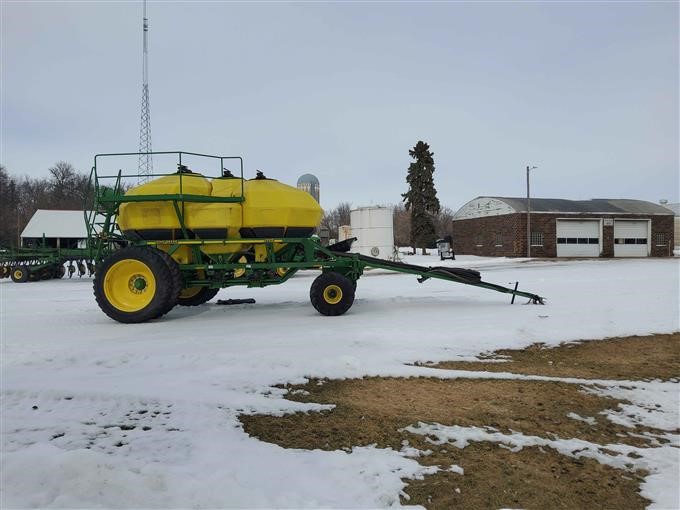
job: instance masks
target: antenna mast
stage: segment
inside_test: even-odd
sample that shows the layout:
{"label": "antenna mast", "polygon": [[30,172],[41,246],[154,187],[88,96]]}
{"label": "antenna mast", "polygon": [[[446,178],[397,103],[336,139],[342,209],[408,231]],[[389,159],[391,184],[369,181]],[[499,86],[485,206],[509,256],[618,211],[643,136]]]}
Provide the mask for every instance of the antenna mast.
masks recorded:
{"label": "antenna mast", "polygon": [[148,80],[148,34],[149,26],[146,7],[146,0],[143,0],[143,75],[142,98],[139,148],[139,152],[144,154],[139,154],[138,166],[139,182],[146,182],[153,172],[153,165],[152,156],[149,154],[152,150],[151,136],[150,115],[149,89]]}

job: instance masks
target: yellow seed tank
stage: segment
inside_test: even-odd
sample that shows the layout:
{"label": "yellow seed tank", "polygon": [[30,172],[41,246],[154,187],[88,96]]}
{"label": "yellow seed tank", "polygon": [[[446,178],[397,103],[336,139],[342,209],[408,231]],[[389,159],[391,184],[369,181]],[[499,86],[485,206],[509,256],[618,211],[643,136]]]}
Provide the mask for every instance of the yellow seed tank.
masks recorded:
{"label": "yellow seed tank", "polygon": [[[246,239],[259,238],[308,237],[319,224],[323,210],[310,194],[272,179],[262,178],[247,180],[229,177],[210,179],[195,173],[183,173],[159,178],[131,189],[127,192],[125,196],[162,195],[192,195],[220,197],[237,197],[244,196],[244,202],[178,202],[179,210],[183,211],[184,223],[190,237],[205,240],[243,239],[244,243],[202,245],[201,250],[207,254],[243,252],[251,247]],[[128,202],[121,204],[118,217],[118,227],[127,237],[148,240],[176,240],[184,237],[172,200],[152,201]],[[182,249],[178,254],[189,254]]]}

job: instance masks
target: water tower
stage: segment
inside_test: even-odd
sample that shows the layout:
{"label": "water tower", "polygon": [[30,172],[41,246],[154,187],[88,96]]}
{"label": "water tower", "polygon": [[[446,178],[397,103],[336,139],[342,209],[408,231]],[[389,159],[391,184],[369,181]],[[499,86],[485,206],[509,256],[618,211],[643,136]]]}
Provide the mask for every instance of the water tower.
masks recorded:
{"label": "water tower", "polygon": [[307,173],[299,177],[297,184],[297,188],[304,191],[308,192],[319,204],[320,201],[320,186],[319,181],[317,177],[311,174]]}

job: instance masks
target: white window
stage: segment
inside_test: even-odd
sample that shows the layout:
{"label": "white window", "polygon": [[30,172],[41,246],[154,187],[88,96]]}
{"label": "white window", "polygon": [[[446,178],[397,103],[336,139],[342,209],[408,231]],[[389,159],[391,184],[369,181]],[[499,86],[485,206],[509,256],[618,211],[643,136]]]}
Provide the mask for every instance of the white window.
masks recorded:
{"label": "white window", "polygon": [[543,246],[543,233],[541,232],[531,232],[531,238],[530,236],[531,246]]}
{"label": "white window", "polygon": [[666,246],[665,233],[661,232],[658,232],[654,234],[655,244],[657,246]]}
{"label": "white window", "polygon": [[496,233],[496,237],[495,246],[500,247],[498,246],[503,246],[503,242],[502,233]]}

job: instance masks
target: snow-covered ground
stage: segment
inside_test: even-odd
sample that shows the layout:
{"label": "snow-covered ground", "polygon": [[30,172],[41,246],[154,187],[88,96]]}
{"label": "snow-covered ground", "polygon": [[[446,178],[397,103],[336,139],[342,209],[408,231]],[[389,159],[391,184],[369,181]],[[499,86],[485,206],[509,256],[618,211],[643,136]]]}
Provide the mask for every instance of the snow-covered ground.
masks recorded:
{"label": "snow-covered ground", "polygon": [[[303,273],[278,288],[222,290],[217,298],[256,298],[255,305],[178,307],[158,322],[135,325],[118,324],[100,312],[93,298],[90,278],[19,284],[0,280],[0,334],[2,338],[2,507],[373,507],[398,506],[404,478],[424,476],[428,471],[405,453],[368,447],[346,452],[288,450],[248,437],[236,419],[240,412],[280,413],[321,407],[285,401],[276,384],[305,382],[306,378],[345,378],[369,375],[471,377],[490,374],[456,372],[413,366],[413,362],[470,359],[481,352],[536,343],[679,331],[679,263],[678,259],[541,261],[460,257],[444,264],[480,269],[484,280],[505,285],[519,281],[519,288],[546,296],[547,306],[509,304],[511,296],[437,280],[418,284],[414,276],[371,270],[359,281],[355,304],[344,317],[322,317],[312,308],[307,294],[315,273]],[[667,430],[678,427],[678,383],[603,382],[597,391],[626,392],[632,403],[624,412],[628,419]],[[678,504],[678,454],[674,447],[665,445],[643,459],[652,474],[644,492],[660,507]],[[405,256],[406,263],[443,265],[436,256]],[[507,438],[513,446],[536,443],[537,438]],[[449,438],[472,433],[451,428],[439,432]],[[645,404],[662,404],[661,409],[649,414]],[[679,436],[669,435],[677,446]]]}

